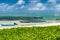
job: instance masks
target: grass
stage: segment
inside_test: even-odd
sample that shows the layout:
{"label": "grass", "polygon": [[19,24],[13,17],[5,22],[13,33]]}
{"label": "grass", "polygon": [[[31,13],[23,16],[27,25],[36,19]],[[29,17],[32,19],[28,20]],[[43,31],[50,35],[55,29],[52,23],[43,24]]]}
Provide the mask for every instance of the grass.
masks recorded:
{"label": "grass", "polygon": [[58,26],[53,26],[49,27],[29,27],[31,28],[27,27],[29,28],[25,27],[24,29],[24,27],[20,28],[16,28],[8,29],[0,29],[0,40],[60,40],[60,27]]}

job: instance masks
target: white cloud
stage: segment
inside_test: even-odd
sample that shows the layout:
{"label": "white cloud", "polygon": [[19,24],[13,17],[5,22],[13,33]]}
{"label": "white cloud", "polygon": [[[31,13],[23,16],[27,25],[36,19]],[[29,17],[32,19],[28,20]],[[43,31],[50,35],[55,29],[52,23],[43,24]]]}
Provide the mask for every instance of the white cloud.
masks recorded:
{"label": "white cloud", "polygon": [[14,5],[10,5],[3,3],[1,3],[0,6],[0,11],[12,11],[12,10],[16,9]]}
{"label": "white cloud", "polygon": [[59,4],[55,6],[57,7],[55,8],[60,8],[60,4]]}
{"label": "white cloud", "polygon": [[55,5],[56,3],[57,5],[56,0],[50,0],[47,2],[49,2]]}
{"label": "white cloud", "polygon": [[50,0],[47,2],[56,2],[56,0]]}
{"label": "white cloud", "polygon": [[[8,4],[2,3],[0,4],[0,11],[13,11],[13,10],[17,10],[17,11],[19,10],[22,9],[24,10],[23,8],[28,9],[28,10],[39,10],[39,11],[43,11],[47,9],[49,10],[49,8],[48,9],[47,6],[41,3],[36,3],[34,5],[31,3],[31,5],[27,5],[27,6],[23,5],[24,1],[23,0],[20,0],[15,5],[8,5]],[[52,8],[50,7],[52,9],[60,10],[60,4],[59,5],[52,4],[55,5],[55,8],[52,7]],[[56,2],[56,0],[49,0],[49,2]],[[33,2],[33,1],[32,1]],[[19,5],[18,4],[19,4]],[[18,7],[19,6],[19,7]]]}
{"label": "white cloud", "polygon": [[36,3],[38,4],[34,5],[34,7],[30,8],[27,9],[29,10],[45,10],[47,8],[41,3]]}
{"label": "white cloud", "polygon": [[22,0],[20,0],[15,4],[19,4],[20,5],[26,3]]}
{"label": "white cloud", "polygon": [[53,7],[57,5],[57,4],[56,0],[50,0],[46,3],[51,7]]}
{"label": "white cloud", "polygon": [[60,14],[56,14],[58,13],[54,14],[54,16],[60,16]]}
{"label": "white cloud", "polygon": [[55,6],[56,11],[60,11],[60,4],[59,4]]}
{"label": "white cloud", "polygon": [[5,9],[9,10],[13,10],[14,8],[14,6],[9,6]]}
{"label": "white cloud", "polygon": [[30,2],[35,3],[41,1],[39,0],[30,0]]}
{"label": "white cloud", "polygon": [[27,10],[41,10],[38,8],[30,8]]}
{"label": "white cloud", "polygon": [[17,6],[18,4],[13,5],[9,5],[4,3],[1,3],[0,6],[0,11],[12,11],[24,8],[24,5],[23,5],[19,7]]}
{"label": "white cloud", "polygon": [[6,11],[6,9],[8,6],[8,4],[1,3],[0,6],[0,11]]}
{"label": "white cloud", "polygon": [[22,8],[20,9],[24,8],[24,6],[23,4],[20,8]]}

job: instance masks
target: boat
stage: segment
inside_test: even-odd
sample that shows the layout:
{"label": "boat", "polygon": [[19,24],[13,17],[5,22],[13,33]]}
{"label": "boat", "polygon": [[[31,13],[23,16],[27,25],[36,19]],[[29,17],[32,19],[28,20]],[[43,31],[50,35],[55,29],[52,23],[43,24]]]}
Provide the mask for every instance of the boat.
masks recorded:
{"label": "boat", "polygon": [[9,23],[11,24],[1,24],[1,26],[16,26],[18,24],[14,23],[13,24]]}

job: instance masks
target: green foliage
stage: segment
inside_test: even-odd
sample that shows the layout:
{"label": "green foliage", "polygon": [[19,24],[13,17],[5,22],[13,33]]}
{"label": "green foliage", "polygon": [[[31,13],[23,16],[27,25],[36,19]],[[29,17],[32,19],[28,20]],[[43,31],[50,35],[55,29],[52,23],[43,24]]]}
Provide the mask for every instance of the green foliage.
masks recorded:
{"label": "green foliage", "polygon": [[26,27],[18,28],[6,29],[0,29],[0,40],[60,40],[60,27],[58,26],[52,26],[50,27]]}

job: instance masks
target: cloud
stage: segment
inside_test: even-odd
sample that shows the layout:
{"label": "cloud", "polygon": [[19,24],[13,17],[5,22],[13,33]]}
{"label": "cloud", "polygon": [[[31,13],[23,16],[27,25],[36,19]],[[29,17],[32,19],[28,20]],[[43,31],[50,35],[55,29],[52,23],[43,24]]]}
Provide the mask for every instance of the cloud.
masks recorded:
{"label": "cloud", "polygon": [[41,3],[37,3],[37,4],[30,8],[27,9],[29,10],[45,10],[47,8]]}
{"label": "cloud", "polygon": [[47,2],[56,2],[56,0],[50,0]]}
{"label": "cloud", "polygon": [[17,0],[19,1],[15,4],[19,4],[20,5],[26,3],[22,0]]}
{"label": "cloud", "polygon": [[38,8],[30,8],[27,10],[41,10]]}
{"label": "cloud", "polygon": [[24,6],[23,4],[20,8],[22,8],[20,9],[24,8]]}
{"label": "cloud", "polygon": [[30,0],[30,2],[34,3],[39,2],[41,1],[39,0]]}
{"label": "cloud", "polygon": [[60,10],[60,4],[59,4],[54,7],[59,10]]}
{"label": "cloud", "polygon": [[55,6],[57,4],[56,0],[50,0],[46,3],[49,5],[51,5],[51,7]]}
{"label": "cloud", "polygon": [[[18,10],[22,9],[25,10],[22,8],[26,8],[28,10],[38,10],[42,11],[48,9],[43,3],[39,3],[40,0],[31,0],[29,1],[33,3],[29,3],[32,5],[28,5],[27,3],[27,7],[24,5],[25,1],[23,0],[18,0],[18,2],[16,4],[12,5],[10,5],[3,3],[0,4],[0,11],[10,11],[11,9],[11,11],[15,10],[19,11]],[[55,2],[57,0],[49,0],[49,2]]]}
{"label": "cloud", "polygon": [[5,11],[8,6],[8,4],[2,3],[0,5],[0,11]]}
{"label": "cloud", "polygon": [[1,3],[0,6],[0,11],[11,11],[15,9],[13,4],[12,6],[11,4],[11,6],[7,4],[3,3]]}
{"label": "cloud", "polygon": [[55,11],[60,12],[60,4],[59,4],[55,6]]}
{"label": "cloud", "polygon": [[51,7],[55,6],[57,4],[56,0],[50,0],[46,3],[49,5],[51,5]]}
{"label": "cloud", "polygon": [[15,7],[13,6],[8,6],[7,9],[11,9]]}
{"label": "cloud", "polygon": [[[13,11],[13,12],[20,11],[21,12],[21,9],[24,11],[25,10],[25,11],[28,10],[28,11],[43,11],[48,9],[49,10],[52,9],[52,10],[56,10],[59,11],[60,10],[60,4],[57,5],[55,4],[56,0],[49,0],[48,2],[52,2],[52,4],[51,4],[52,6],[48,8],[47,5],[44,4],[43,3],[38,2],[39,0],[38,1],[36,0],[34,1],[34,0],[33,1],[31,0],[31,2],[33,2],[33,3],[27,4],[27,6],[26,5],[24,5],[25,2],[26,1],[20,0],[15,4],[14,5],[9,5],[10,4],[0,3],[0,11],[8,11],[9,12]],[[48,5],[50,4],[47,3]],[[51,8],[49,9],[49,8]],[[52,4],[53,4],[53,5]]]}
{"label": "cloud", "polygon": [[60,16],[60,14],[56,14],[58,13],[54,14],[54,16]]}
{"label": "cloud", "polygon": [[20,5],[19,3],[19,5],[17,4],[11,5],[3,3],[0,3],[0,9],[1,13],[3,11],[12,11],[17,10],[18,12],[19,9],[23,9],[24,7],[24,5]]}

